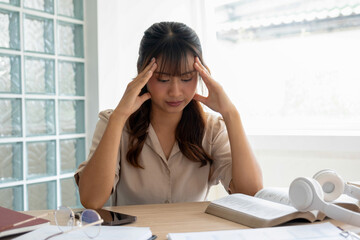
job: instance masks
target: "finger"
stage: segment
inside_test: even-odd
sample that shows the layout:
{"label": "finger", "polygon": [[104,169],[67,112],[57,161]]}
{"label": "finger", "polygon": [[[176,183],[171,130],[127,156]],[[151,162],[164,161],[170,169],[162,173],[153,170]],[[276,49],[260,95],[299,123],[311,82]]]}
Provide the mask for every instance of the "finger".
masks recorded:
{"label": "finger", "polygon": [[153,66],[153,65],[156,61],[155,57],[154,59],[153,57],[150,62],[145,68],[145,69],[137,75],[142,76],[146,74]]}
{"label": "finger", "polygon": [[207,99],[207,98],[198,94],[195,94],[193,98],[195,100],[205,104],[205,103]]}
{"label": "finger", "polygon": [[204,73],[210,76],[211,76],[207,68],[203,65],[198,57],[196,57],[195,62]]}
{"label": "finger", "polygon": [[198,57],[195,57],[195,63],[197,63],[200,67],[200,68],[206,72],[206,73],[210,75],[206,67],[203,65]]}
{"label": "finger", "polygon": [[157,64],[155,63],[154,62],[150,69],[146,72],[143,78],[147,79],[146,80],[146,81],[150,79],[157,67]]}
{"label": "finger", "polygon": [[212,79],[211,76],[207,70],[200,62],[198,58],[196,56],[196,60],[194,64],[194,68],[198,71],[200,75],[204,80],[205,84],[208,84],[211,80]]}
{"label": "finger", "polygon": [[209,77],[209,75],[205,73],[205,70],[201,68],[198,64],[199,63],[194,63],[194,67],[199,73],[207,88],[209,89],[211,86],[211,81],[212,79],[210,75]]}
{"label": "finger", "polygon": [[141,76],[139,75],[134,79],[132,83],[133,85],[136,89],[143,88],[149,80],[153,74],[153,73],[156,69],[157,68],[157,64],[155,63],[153,63],[151,67],[145,74],[146,75]]}
{"label": "finger", "polygon": [[139,96],[139,98],[141,102],[142,103],[143,103],[149,99],[151,98],[151,94],[148,92],[146,93],[142,94],[144,95]]}

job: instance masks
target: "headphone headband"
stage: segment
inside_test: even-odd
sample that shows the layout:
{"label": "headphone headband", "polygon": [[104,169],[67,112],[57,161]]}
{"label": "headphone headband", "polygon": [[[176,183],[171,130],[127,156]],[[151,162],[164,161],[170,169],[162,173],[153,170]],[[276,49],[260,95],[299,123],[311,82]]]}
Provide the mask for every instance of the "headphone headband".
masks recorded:
{"label": "headphone headband", "polygon": [[300,211],[305,211],[318,210],[324,213],[329,217],[342,222],[356,226],[360,227],[360,213],[353,212],[347,209],[339,207],[339,206],[325,202],[323,199],[323,192],[321,186],[319,182],[312,178],[303,177],[299,177],[294,180],[290,185],[289,192],[289,197],[291,202],[294,207]]}

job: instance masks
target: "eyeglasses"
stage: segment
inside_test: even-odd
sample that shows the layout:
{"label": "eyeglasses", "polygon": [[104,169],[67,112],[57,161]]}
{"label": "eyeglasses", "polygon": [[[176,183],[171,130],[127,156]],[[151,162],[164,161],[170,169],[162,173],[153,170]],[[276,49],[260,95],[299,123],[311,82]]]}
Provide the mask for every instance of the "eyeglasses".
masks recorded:
{"label": "eyeglasses", "polygon": [[57,225],[61,232],[49,236],[44,240],[47,240],[53,237],[66,233],[77,230],[82,228],[85,234],[90,238],[94,238],[98,236],[100,232],[100,227],[103,220],[100,216],[95,210],[87,209],[83,210],[80,214],[79,219],[77,219],[77,215],[75,215],[73,211],[68,207],[61,206],[54,212],[56,225]]}
{"label": "eyeglasses", "polygon": [[[47,240],[53,237],[66,233],[80,229],[83,229],[85,234],[90,238],[94,238],[98,236],[100,232],[100,227],[103,220],[100,216],[95,210],[87,209],[84,210],[80,213],[75,214],[69,207],[60,206],[56,211],[47,213],[21,221],[5,227],[1,228],[0,231],[3,231],[34,220],[40,218],[44,217],[50,214],[54,214],[56,224],[61,232],[49,236],[43,240]],[[90,228],[88,227],[93,226]]]}

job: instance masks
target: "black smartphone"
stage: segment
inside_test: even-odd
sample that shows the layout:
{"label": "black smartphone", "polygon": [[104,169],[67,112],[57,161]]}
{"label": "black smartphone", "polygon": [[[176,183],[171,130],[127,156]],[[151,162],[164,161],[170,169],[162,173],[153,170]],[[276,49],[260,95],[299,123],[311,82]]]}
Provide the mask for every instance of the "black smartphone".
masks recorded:
{"label": "black smartphone", "polygon": [[[108,210],[102,209],[98,209],[94,211],[96,211],[99,213],[100,217],[104,220],[102,224],[102,225],[113,226],[118,225],[122,225],[132,223],[136,221],[136,216],[128,215],[129,214],[120,213]],[[76,216],[78,219],[81,213],[80,211],[77,215],[76,213]]]}

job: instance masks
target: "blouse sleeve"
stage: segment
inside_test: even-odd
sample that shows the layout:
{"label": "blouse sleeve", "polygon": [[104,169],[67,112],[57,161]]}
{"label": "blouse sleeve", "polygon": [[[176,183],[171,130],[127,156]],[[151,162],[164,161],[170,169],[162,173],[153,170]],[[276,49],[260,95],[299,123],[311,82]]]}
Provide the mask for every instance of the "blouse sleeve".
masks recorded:
{"label": "blouse sleeve", "polygon": [[209,126],[211,134],[210,145],[210,154],[214,161],[211,168],[209,179],[209,185],[217,185],[220,181],[227,192],[229,189],[229,185],[232,178],[232,162],[230,144],[228,135],[224,121],[221,117],[213,117],[211,121],[208,121]]}
{"label": "blouse sleeve", "polygon": [[[97,123],[92,140],[92,142],[87,160],[81,163],[78,168],[74,175],[75,181],[77,185],[79,184],[79,180],[82,171],[89,161],[93,155],[104,133],[108,123],[109,118],[113,111],[114,110],[106,110],[99,113],[99,120]],[[120,168],[119,159],[118,159],[115,174],[113,189],[114,190],[119,178],[119,174]],[[118,153],[118,158],[119,158],[120,155]]]}

